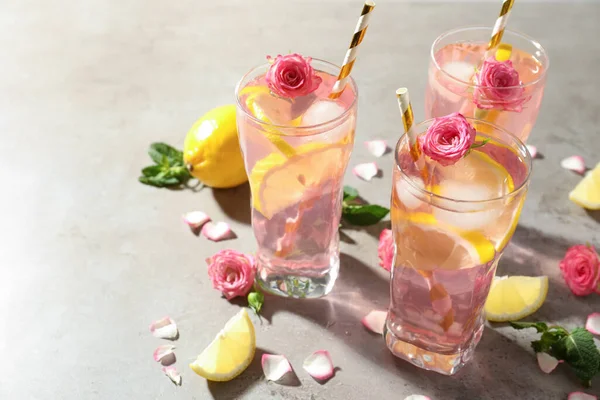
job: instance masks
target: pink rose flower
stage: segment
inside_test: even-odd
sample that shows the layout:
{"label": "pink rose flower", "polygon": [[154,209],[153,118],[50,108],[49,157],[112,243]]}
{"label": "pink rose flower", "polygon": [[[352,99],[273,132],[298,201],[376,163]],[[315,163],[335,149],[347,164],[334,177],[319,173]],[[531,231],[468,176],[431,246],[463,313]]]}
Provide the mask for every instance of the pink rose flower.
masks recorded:
{"label": "pink rose flower", "polygon": [[208,267],[208,274],[212,282],[214,288],[222,292],[228,301],[236,296],[245,296],[253,286],[256,272],[255,260],[253,256],[244,254],[234,250],[225,249],[220,251],[206,260]]}
{"label": "pink rose flower", "polygon": [[323,80],[318,76],[310,64],[312,60],[310,57],[304,57],[299,54],[295,53],[287,55],[279,55],[275,58],[268,56],[267,58],[271,63],[265,77],[266,82],[270,90],[275,94],[281,97],[290,98],[307,95],[315,91]]}
{"label": "pink rose flower", "polygon": [[598,290],[598,286],[600,282],[600,261],[598,255],[592,246],[580,245],[576,245],[569,248],[559,265],[564,279],[567,285],[574,294],[578,296],[584,296]]}
{"label": "pink rose flower", "polygon": [[388,271],[391,271],[394,255],[394,243],[392,231],[389,229],[383,229],[380,235],[378,249],[378,254],[380,263],[379,265]]}
{"label": "pink rose flower", "polygon": [[478,108],[483,109],[499,109],[518,112],[522,112],[522,104],[528,100],[528,97],[524,95],[524,88],[520,80],[518,71],[513,66],[512,61],[508,60],[504,61],[497,61],[493,56],[484,61],[480,71],[475,77],[475,81],[476,87],[473,94],[474,101]]}
{"label": "pink rose flower", "polygon": [[419,143],[425,155],[445,166],[454,164],[464,156],[471,147],[475,140],[476,134],[475,128],[468,122],[464,116],[458,113],[454,113],[443,117],[435,118],[434,122],[431,124],[426,133],[418,138]]}

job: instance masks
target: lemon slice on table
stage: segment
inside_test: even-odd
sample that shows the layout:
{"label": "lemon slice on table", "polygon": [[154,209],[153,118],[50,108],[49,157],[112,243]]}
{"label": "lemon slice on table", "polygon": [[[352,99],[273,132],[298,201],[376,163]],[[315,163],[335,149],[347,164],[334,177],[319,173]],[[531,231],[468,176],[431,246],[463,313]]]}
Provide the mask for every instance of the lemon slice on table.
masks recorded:
{"label": "lemon slice on table", "polygon": [[594,210],[600,210],[600,163],[598,163],[594,169],[588,172],[585,176],[569,194],[569,199],[576,204],[587,209]]}
{"label": "lemon slice on table", "polygon": [[532,314],[540,308],[546,299],[548,291],[548,276],[533,277],[519,276],[507,276],[494,278],[484,309],[488,320],[498,322],[519,320]]}
{"label": "lemon slice on table", "polygon": [[198,357],[194,362],[190,364],[190,368],[199,375],[211,381],[228,381],[236,377],[244,371],[250,364],[253,359],[256,347],[256,343],[254,326],[245,309],[243,309],[229,320],[213,341]]}
{"label": "lemon slice on table", "polygon": [[319,189],[328,180],[342,180],[343,169],[339,165],[345,165],[350,154],[347,145],[339,144],[308,143],[296,149],[296,155],[288,157],[280,153],[272,153],[257,162],[249,175],[249,179],[253,196],[253,207],[270,220],[277,213],[294,204],[307,200],[307,196],[315,196],[323,194]]}

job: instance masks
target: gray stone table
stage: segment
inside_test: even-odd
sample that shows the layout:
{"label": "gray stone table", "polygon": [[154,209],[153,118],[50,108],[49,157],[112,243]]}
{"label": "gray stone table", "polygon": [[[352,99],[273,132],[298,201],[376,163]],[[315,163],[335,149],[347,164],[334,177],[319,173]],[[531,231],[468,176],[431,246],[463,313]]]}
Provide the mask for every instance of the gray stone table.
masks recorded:
{"label": "gray stone table", "polygon": [[[438,399],[566,399],[566,393],[580,388],[575,376],[562,366],[551,377],[540,372],[528,343],[535,335],[498,324],[487,328],[472,363],[453,378],[422,371],[391,356],[381,339],[363,329],[359,319],[368,311],[388,304],[388,278],[377,265],[376,242],[382,224],[371,229],[345,230],[341,275],[331,296],[317,301],[294,301],[268,297],[262,324],[256,319],[258,352],[286,353],[298,372],[299,384],[291,387],[264,381],[258,358],[242,376],[228,383],[208,383],[186,367],[240,307],[227,302],[210,286],[204,260],[220,249],[233,247],[249,253],[256,248],[249,224],[248,186],[230,190],[174,191],[154,189],[137,183],[138,171],[149,162],[145,151],[151,142],[164,141],[181,146],[186,131],[198,117],[213,106],[233,102],[233,87],[242,74],[271,54],[295,51],[340,63],[362,4],[359,0],[221,0],[93,0],[81,1],[3,0],[0,5],[0,169],[1,194],[0,265],[0,400],[57,399],[399,399],[416,392]],[[535,317],[580,326],[589,312],[600,311],[600,297],[575,298],[562,283],[557,264],[569,245],[588,241],[600,246],[599,214],[585,211],[567,201],[567,194],[580,178],[560,168],[559,160],[573,154],[582,154],[591,166],[600,160],[599,125],[600,5],[589,2],[531,2],[518,0],[509,25],[538,39],[548,50],[552,62],[541,113],[530,140],[545,157],[535,161],[531,187],[518,230],[500,266],[499,274],[550,275],[551,285],[549,299]],[[492,24],[500,2],[379,1],[353,73],[360,87],[357,145],[350,164],[372,160],[361,143],[370,138],[398,139],[401,126],[393,91],[399,86],[409,86],[418,119],[422,119],[429,46],[438,34],[458,25]],[[152,359],[153,349],[162,342],[148,333],[149,321],[170,314],[180,326],[176,365],[183,373],[183,387],[173,386]],[[192,234],[181,221],[182,212],[203,209],[216,219],[229,221],[240,238],[214,244]],[[392,157],[379,160],[384,176],[368,184],[347,173],[346,182],[358,188],[370,202],[386,204],[390,196]],[[304,358],[316,349],[329,349],[339,371],[324,385],[317,384],[300,368]],[[600,394],[600,379],[589,392]]]}

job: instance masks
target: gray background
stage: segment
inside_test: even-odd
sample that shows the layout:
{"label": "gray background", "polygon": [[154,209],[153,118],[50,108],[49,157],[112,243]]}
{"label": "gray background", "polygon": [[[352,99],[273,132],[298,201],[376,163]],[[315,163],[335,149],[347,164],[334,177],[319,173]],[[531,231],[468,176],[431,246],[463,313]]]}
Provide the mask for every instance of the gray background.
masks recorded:
{"label": "gray background", "polygon": [[[0,245],[0,355],[0,399],[401,399],[414,392],[440,399],[566,399],[566,394],[581,387],[564,365],[548,377],[539,370],[528,344],[534,335],[497,324],[487,328],[472,363],[453,379],[422,371],[394,359],[378,337],[364,330],[359,321],[372,308],[385,308],[388,302],[388,278],[377,265],[377,237],[384,224],[368,229],[345,230],[341,276],[331,296],[317,301],[291,301],[268,297],[262,324],[255,317],[259,350],[286,354],[297,369],[300,386],[287,387],[264,381],[258,358],[240,378],[225,384],[212,384],[195,375],[187,366],[238,309],[210,287],[204,259],[223,247],[253,252],[255,245],[249,224],[247,185],[233,190],[168,191],[138,184],[139,170],[150,162],[145,151],[152,141],[165,141],[181,147],[185,133],[199,116],[216,105],[232,103],[234,85],[245,72],[269,55],[293,51],[341,63],[361,6],[361,1],[201,0],[94,0],[80,1],[4,0],[0,5],[0,181],[2,185]],[[545,157],[535,161],[530,191],[516,235],[500,266],[499,274],[550,275],[550,296],[535,318],[580,326],[591,311],[600,311],[600,297],[575,298],[563,284],[557,264],[569,245],[588,241],[600,246],[599,213],[587,213],[567,200],[567,194],[580,178],[558,166],[563,157],[581,153],[591,167],[599,160],[598,128],[600,44],[599,5],[588,2],[517,2],[509,25],[538,39],[549,52],[551,65],[541,113],[530,139]],[[360,88],[357,145],[350,164],[372,161],[361,142],[380,137],[395,143],[402,129],[393,90],[402,85],[410,88],[417,119],[422,119],[429,46],[439,33],[459,25],[493,24],[500,1],[480,3],[404,2],[380,0],[353,72]],[[180,328],[176,364],[183,375],[183,387],[173,386],[152,359],[152,350],[162,342],[149,334],[148,323],[165,315],[173,316]],[[193,235],[181,221],[181,213],[197,209],[206,211],[215,219],[230,222],[240,239],[215,244]],[[348,173],[346,183],[355,186],[372,203],[387,204],[390,194],[391,155],[378,160],[384,176],[367,184]],[[323,385],[316,383],[300,368],[304,358],[316,349],[328,349],[339,369],[334,379]],[[589,392],[600,393],[600,379]]]}

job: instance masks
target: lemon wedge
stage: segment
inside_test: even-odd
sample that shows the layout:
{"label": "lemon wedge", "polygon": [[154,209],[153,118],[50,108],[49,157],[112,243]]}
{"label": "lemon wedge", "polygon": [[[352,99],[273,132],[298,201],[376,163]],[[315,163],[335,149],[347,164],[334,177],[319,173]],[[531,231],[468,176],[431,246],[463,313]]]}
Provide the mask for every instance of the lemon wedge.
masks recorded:
{"label": "lemon wedge", "polygon": [[256,342],[254,326],[247,313],[245,308],[240,311],[228,321],[223,329],[208,346],[197,358],[194,362],[190,364],[190,368],[199,375],[211,381],[229,381],[241,374],[249,365],[254,357],[256,346]]}
{"label": "lemon wedge", "polygon": [[594,210],[600,210],[600,163],[598,163],[594,169],[588,172],[575,188],[569,193],[569,199],[576,204],[587,209]]}
{"label": "lemon wedge", "polygon": [[548,276],[542,276],[537,277],[515,276],[508,276],[494,278],[484,309],[488,320],[498,322],[519,320],[532,314],[540,308],[546,299],[548,291]]}

